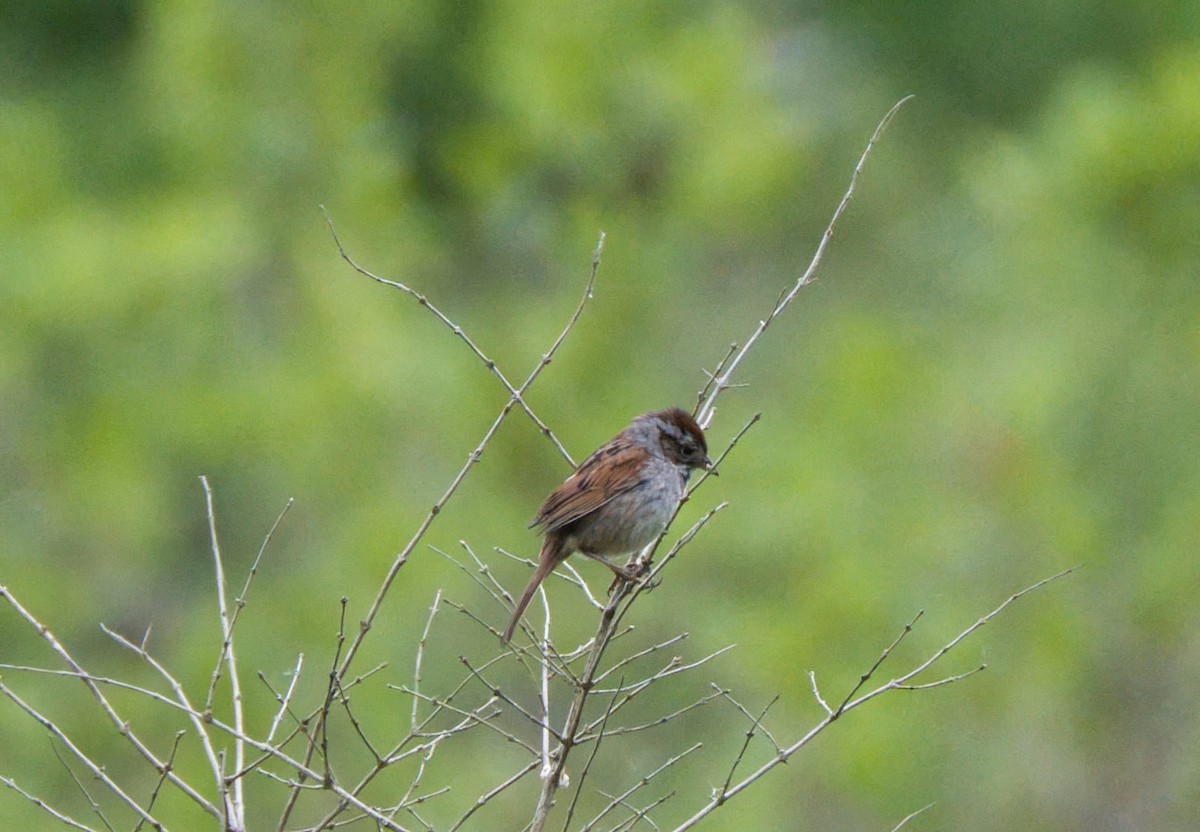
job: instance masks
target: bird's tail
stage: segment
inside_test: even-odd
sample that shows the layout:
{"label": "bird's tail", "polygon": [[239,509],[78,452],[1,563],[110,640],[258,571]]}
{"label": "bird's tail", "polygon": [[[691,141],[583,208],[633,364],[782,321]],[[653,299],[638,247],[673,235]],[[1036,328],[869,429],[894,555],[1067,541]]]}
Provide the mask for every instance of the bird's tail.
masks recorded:
{"label": "bird's tail", "polygon": [[502,638],[502,642],[508,644],[523,614],[531,601],[534,594],[544,580],[565,557],[562,552],[562,546],[556,535],[550,535],[543,542],[538,565],[521,599],[516,607],[512,618]]}

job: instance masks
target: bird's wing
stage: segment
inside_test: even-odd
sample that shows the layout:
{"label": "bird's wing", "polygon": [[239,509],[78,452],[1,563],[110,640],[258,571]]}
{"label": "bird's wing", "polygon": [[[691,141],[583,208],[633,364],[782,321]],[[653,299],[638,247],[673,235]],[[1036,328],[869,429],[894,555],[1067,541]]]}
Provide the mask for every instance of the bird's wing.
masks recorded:
{"label": "bird's wing", "polygon": [[531,526],[542,526],[544,534],[555,531],[597,510],[618,496],[631,490],[643,482],[645,452],[627,443],[614,441],[603,447],[586,460],[576,471],[547,497]]}

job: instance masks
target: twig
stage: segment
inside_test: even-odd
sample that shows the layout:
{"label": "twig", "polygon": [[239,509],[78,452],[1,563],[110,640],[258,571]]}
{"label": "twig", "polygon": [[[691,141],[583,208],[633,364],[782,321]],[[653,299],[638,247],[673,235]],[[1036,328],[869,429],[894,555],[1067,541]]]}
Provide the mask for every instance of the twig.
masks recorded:
{"label": "twig", "polygon": [[702,370],[707,377],[707,381],[700,390],[697,395],[696,405],[693,410],[693,416],[695,416],[705,397],[710,391],[726,364],[735,353],[738,347],[737,343],[731,343],[725,355],[716,366],[712,372],[706,370]]}
{"label": "twig", "polygon": [[[576,466],[573,458],[547,425],[537,416],[522,396],[526,386],[514,388],[492,359],[485,355],[482,351],[460,326],[456,324],[423,295],[405,284],[378,276],[358,264],[346,251],[337,233],[331,217],[323,205],[320,207],[328,227],[341,256],[355,271],[379,283],[399,290],[413,297],[419,305],[427,309],[457,337],[465,343],[473,354],[480,359],[488,370],[497,377],[514,401],[518,403],[538,428],[554,445],[573,470]],[[600,245],[604,245],[602,233]]]}
{"label": "twig", "polygon": [[[244,715],[239,675],[234,647],[233,617],[228,608],[224,570],[217,533],[212,491],[206,476],[200,476],[205,496],[206,510],[214,568],[219,617],[222,636],[221,650],[213,672],[205,710],[211,711],[213,695],[222,663],[228,668],[231,689],[230,694],[236,735],[244,734]],[[220,781],[221,790],[226,803],[226,823],[231,829],[240,830],[245,828],[245,808],[243,782],[240,778],[234,781],[232,797],[228,794],[225,780]],[[245,747],[243,742],[235,736],[234,743],[234,769],[240,771],[245,762]],[[259,555],[267,544],[265,540]],[[249,586],[250,576],[245,586]]]}
{"label": "twig", "polygon": [[[654,683],[671,676],[677,675],[700,667],[712,660],[735,648],[737,645],[728,645],[689,663],[683,663],[681,657],[675,656],[662,668],[650,676],[626,688],[629,698],[631,698]],[[598,686],[593,688],[593,693],[606,694],[613,691]]]}
{"label": "twig", "polygon": [[440,587],[436,592],[423,630],[418,643],[414,665],[413,699],[410,724],[411,730],[415,731],[418,720],[418,710],[422,663],[426,644],[433,621],[438,611],[442,596],[442,591]]}
{"label": "twig", "polygon": [[595,722],[589,725],[581,732],[578,744],[582,745],[594,739],[598,741],[601,736],[613,736],[626,735],[643,731],[665,724],[720,697],[725,691],[708,694],[672,712],[668,713],[649,721],[631,726],[624,726],[606,730],[602,724],[599,732],[595,734],[590,733],[595,726]]}
{"label": "twig", "polygon": [[890,832],[897,832],[911,820],[923,813],[934,806],[934,803],[931,803],[911,813],[898,823]]}
{"label": "twig", "polygon": [[884,649],[871,667],[865,673],[861,675],[856,685],[852,688],[839,705],[830,715],[831,719],[836,719],[846,710],[847,706],[853,699],[855,695],[873,676],[876,671],[913,629],[915,625],[925,613],[922,608],[911,621],[906,624],[895,640]]}
{"label": "twig", "polygon": [[646,786],[657,776],[689,755],[703,747],[703,743],[698,742],[679,754],[672,757],[657,768],[644,776],[633,786],[621,794],[613,798],[605,808],[582,828],[579,832],[587,832],[592,829],[610,812],[638,791]]}
{"label": "twig", "polygon": [[826,713],[827,715],[832,716],[833,711],[820,694],[815,676],[815,671],[809,671],[809,675],[814,696],[821,707]]}
{"label": "twig", "polygon": [[598,684],[611,674],[638,660],[682,641],[689,637],[689,633],[684,632],[664,641],[638,651],[619,661],[606,671],[599,673],[594,681]]}
{"label": "twig", "polygon": [[[166,762],[166,769],[160,773],[147,805],[147,811],[153,811],[164,785],[167,781],[167,774],[173,767],[182,739],[186,735],[185,731],[181,730],[176,732],[171,752]],[[145,820],[140,818],[135,826],[133,832],[140,832]]]}
{"label": "twig", "polygon": [[0,681],[0,693],[8,697],[22,710],[40,724],[62,743],[82,764],[122,802],[159,832],[163,832],[164,826],[106,774],[104,767],[97,764],[80,749],[72,741],[54,722],[27,703]]}
{"label": "twig", "polygon": [[634,828],[643,819],[656,831],[660,828],[649,816],[650,812],[675,796],[677,792],[673,790],[656,799],[641,809],[636,809],[625,801],[621,801],[620,805],[632,813],[629,818],[611,829],[610,832],[620,832]]}
{"label": "twig", "polygon": [[[826,716],[797,741],[782,749],[773,757],[737,784],[715,791],[708,803],[676,828],[676,832],[690,829],[734,796],[743,791],[781,763],[785,763],[796,753],[832,724],[840,716],[891,690],[902,688],[914,677],[933,665],[968,636],[993,619],[1018,599],[1073,572],[1074,567],[1046,578],[1015,593],[997,607],[971,625],[937,651],[931,657],[903,675],[854,699],[849,699],[832,711],[826,706]],[[879,666],[881,659],[861,678],[854,691],[859,690],[864,682]],[[903,634],[885,650],[881,658],[885,658],[909,629],[907,626]],[[960,678],[972,675],[966,672]]]}
{"label": "twig", "polygon": [[732,386],[730,380],[738,367],[768,327],[790,304],[801,290],[812,282],[837,224],[851,200],[866,162],[883,132],[903,105],[913,97],[909,95],[903,98],[890,109],[877,126],[852,173],[848,187],[827,225],[810,264],[791,289],[781,295],[769,315],[759,323],[754,332],[724,365],[724,369],[709,383],[707,395],[696,411],[696,419],[702,427],[707,428],[715,412],[715,403],[722,391]]}
{"label": "twig", "polygon": [[[282,696],[275,694],[276,701],[280,704],[266,737],[268,743],[272,741],[285,713],[289,712],[289,704],[301,674],[305,654],[300,653],[291,675],[287,690]],[[271,689],[264,675],[260,671],[259,678]]]}
{"label": "twig", "polygon": [[459,660],[475,678],[479,680],[492,695],[503,701],[523,716],[535,726],[539,728],[550,732],[555,739],[561,742],[561,737],[548,726],[548,721],[540,719],[509,697],[498,687],[492,684],[477,670],[473,667],[465,656],[460,656]]}
{"label": "twig", "polygon": [[92,796],[85,785],[81,782],[75,772],[61,755],[51,738],[50,745],[55,757],[66,771],[76,787],[84,797],[95,815],[109,832],[114,832],[113,828],[105,816],[99,804]]}
{"label": "twig", "polygon": [[137,655],[159,674],[171,688],[175,695],[175,701],[182,710],[189,715],[190,720],[200,742],[219,793],[224,787],[216,750],[213,745],[206,726],[205,714],[210,713],[207,709],[202,713],[193,707],[180,682],[160,663],[140,645],[136,645],[118,633],[101,624],[102,631],[119,644]]}
{"label": "twig", "polygon": [[[264,554],[277,529],[294,502],[294,498],[289,498],[285,505],[264,537],[248,572],[241,591],[234,601],[229,627],[230,639],[236,627],[242,611],[245,607],[250,588]],[[219,674],[219,661],[218,664],[218,673],[214,674],[210,682],[210,687],[206,697],[206,709],[211,709],[216,685]],[[210,518],[210,529],[215,541],[215,526]],[[207,480],[202,477],[206,492],[208,488]],[[146,647],[144,638],[142,647]]]}
{"label": "twig", "polygon": [[[762,722],[768,709],[772,707],[780,698],[777,693],[764,709],[758,717],[754,717],[747,708],[731,695],[729,691],[721,691],[722,695],[728,701],[748,719],[753,723],[751,730],[761,730],[774,746],[777,753],[781,748],[780,744]],[[713,688],[721,690],[714,683]]]}
{"label": "twig", "polygon": [[479,796],[472,806],[447,832],[456,832],[480,809],[497,796],[509,788],[526,775],[536,769],[539,763],[536,758],[527,763],[524,767],[492,789]]}
{"label": "twig", "polygon": [[590,753],[581,771],[563,826],[563,832],[568,832],[579,799],[582,793],[582,787],[589,773],[603,740],[606,735],[605,728],[612,713],[623,685],[623,677],[618,683],[617,690],[610,698],[604,714],[601,719],[599,729]]}
{"label": "twig", "polygon": [[[118,713],[99,688],[93,678],[71,655],[47,627],[36,618],[8,591],[7,587],[0,585],[0,598],[6,601],[49,645],[83,683],[121,734],[130,742],[140,755],[158,771],[165,770],[165,764],[146,746]],[[213,817],[222,818],[220,810],[174,773],[170,772],[168,776],[172,784]]]}
{"label": "twig", "polygon": [[46,803],[45,801],[26,791],[13,780],[0,774],[0,782],[43,811],[47,813],[63,824],[88,832],[98,832],[95,829],[77,821]]}
{"label": "twig", "polygon": [[906,690],[913,691],[930,689],[961,681],[987,668],[987,664],[984,663],[966,672],[928,683],[916,685],[907,685],[903,684],[895,685],[893,689],[900,690]]}
{"label": "twig", "polygon": [[[770,708],[778,701],[779,696],[777,695],[770,700],[757,717],[752,717],[752,725],[745,733],[745,741],[732,763],[725,781],[719,793],[724,795],[728,790],[733,777],[758,729]],[[779,747],[776,743],[776,750],[778,753]]]}
{"label": "twig", "polygon": [[604,240],[603,232],[593,255],[591,271],[583,294],[574,312],[548,351],[540,359],[522,384],[512,394],[467,460],[435,503],[403,549],[395,556],[357,633],[350,645],[339,669],[339,675],[345,676],[363,641],[370,630],[397,575],[445,505],[481,457],[484,450],[516,404],[553,358],[580,318],[593,291]]}
{"label": "twig", "polygon": [[[425,702],[432,705],[438,710],[445,710],[468,719],[473,720],[495,732],[509,742],[521,746],[532,753],[536,753],[536,749],[523,740],[490,721],[494,717],[498,716],[503,712],[498,708],[486,714],[479,714],[483,709],[494,704],[496,697],[491,697],[472,711],[466,710],[452,704],[445,700],[419,693],[402,686],[388,686],[393,689],[409,695],[416,696]],[[389,764],[399,759],[395,752],[386,758]],[[427,736],[426,734],[418,733],[414,736]]]}

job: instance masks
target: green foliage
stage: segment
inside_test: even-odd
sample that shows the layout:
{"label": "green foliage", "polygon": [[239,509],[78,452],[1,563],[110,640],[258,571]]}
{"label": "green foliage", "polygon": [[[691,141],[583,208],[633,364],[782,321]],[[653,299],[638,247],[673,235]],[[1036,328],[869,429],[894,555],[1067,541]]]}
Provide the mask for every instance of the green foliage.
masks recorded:
{"label": "green foliage", "polygon": [[[1191,3],[1094,11],[1073,5],[934,3],[919,17],[879,3],[784,11],[761,4],[190,4],[13,5],[0,22],[0,580],[104,673],[141,672],[95,628],[99,620],[133,637],[152,624],[151,646],[202,690],[218,643],[199,473],[211,477],[232,582],[237,584],[287,496],[298,500],[268,553],[247,609],[245,666],[279,679],[300,642],[327,646],[312,668],[327,667],[342,595],[361,617],[389,563],[506,401],[504,389],[413,299],[359,277],[342,263],[316,206],[325,203],[359,263],[420,290],[466,330],[516,384],[536,363],[579,298],[600,228],[609,234],[595,297],[581,324],[528,398],[578,458],[644,409],[687,404],[730,342],[744,339],[806,263],[876,120],[902,94],[917,93],[878,148],[815,286],[769,331],[720,408],[710,443],[719,448],[759,409],[765,416],[680,520],[686,524],[719,498],[732,503],[676,563],[635,622],[652,636],[689,630],[696,655],[733,641],[741,646],[709,671],[751,704],[782,694],[773,729],[793,738],[819,717],[806,672],[814,669],[831,699],[850,686],[918,608],[929,612],[898,660],[923,657],[1014,590],[1076,562],[1086,567],[985,630],[957,661],[990,663],[982,677],[856,713],[705,828],[885,829],[932,801],[911,829],[1192,829],[1198,824],[1196,605],[1200,598],[1200,303],[1200,35]],[[514,588],[525,575],[491,548],[533,554],[527,519],[567,468],[520,412],[514,413],[428,542],[451,551],[464,539]],[[406,668],[436,587],[496,624],[504,618],[463,575],[423,548],[401,576],[363,663]],[[728,714],[710,707],[627,771],[632,778],[699,738],[711,745],[705,766],[679,773],[679,812],[701,801],[739,742]],[[61,768],[36,751],[44,736],[3,701],[0,771],[55,802],[80,801]],[[99,726],[91,701],[6,671],[4,683],[33,690],[98,747],[120,739]],[[53,664],[27,625],[0,609],[0,662]],[[478,630],[459,624],[428,684],[453,676],[456,652],[493,650]],[[472,766],[454,790],[477,795],[512,765]],[[45,820],[7,792],[4,809]],[[380,712],[409,703],[381,693]],[[138,719],[172,728],[150,707]]]}

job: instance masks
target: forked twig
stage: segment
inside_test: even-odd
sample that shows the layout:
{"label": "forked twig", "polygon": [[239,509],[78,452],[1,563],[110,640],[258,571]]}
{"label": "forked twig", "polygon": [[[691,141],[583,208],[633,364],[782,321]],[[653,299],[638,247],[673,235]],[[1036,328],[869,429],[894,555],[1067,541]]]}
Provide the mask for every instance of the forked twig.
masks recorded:
{"label": "forked twig", "polygon": [[[331,217],[322,204],[320,209],[341,256],[354,270],[376,282],[399,290],[414,298],[419,305],[427,309],[457,337],[465,343],[470,350],[501,383],[513,400],[517,402],[538,428],[553,444],[573,469],[577,465],[565,447],[546,424],[540,419],[524,399],[522,394],[527,387],[515,388],[492,359],[487,356],[468,334],[422,294],[404,283],[384,278],[359,265],[348,253],[342,244]],[[600,246],[604,245],[602,234]]]}
{"label": "forked twig", "polygon": [[[795,754],[840,717],[890,690],[903,689],[913,678],[931,667],[966,638],[999,615],[1018,599],[1072,573],[1074,567],[1046,578],[1013,594],[998,606],[965,629],[930,657],[899,677],[855,698],[853,696],[871,677],[899,642],[912,629],[910,624],[863,676],[855,686],[852,692],[837,709],[830,709],[817,694],[826,712],[824,718],[798,740],[784,748],[755,771],[736,784],[715,791],[708,803],[676,828],[676,832],[690,829],[730,799],[743,791],[781,763],[785,763]],[[973,674],[965,673],[956,678],[964,678]],[[943,680],[942,685],[952,680]]]}
{"label": "forked twig", "polygon": [[429,511],[408,542],[396,556],[384,577],[374,599],[362,621],[355,637],[350,643],[339,669],[339,675],[345,676],[373,623],[399,572],[447,502],[456,492],[468,474],[478,462],[484,450],[516,404],[551,361],[578,321],[592,295],[604,242],[604,236],[602,232],[598,244],[593,254],[591,271],[582,296],[573,313],[549,349],[540,359],[519,387],[512,391],[510,397],[464,464]]}
{"label": "forked twig", "polygon": [[132,729],[99,688],[93,678],[74,658],[54,635],[51,630],[30,613],[11,593],[5,586],[0,585],[0,598],[7,602],[42,638],[84,684],[113,724],[143,758],[158,771],[167,770],[171,783],[211,816],[221,818],[221,810],[173,772],[166,768],[165,762],[159,759]]}

